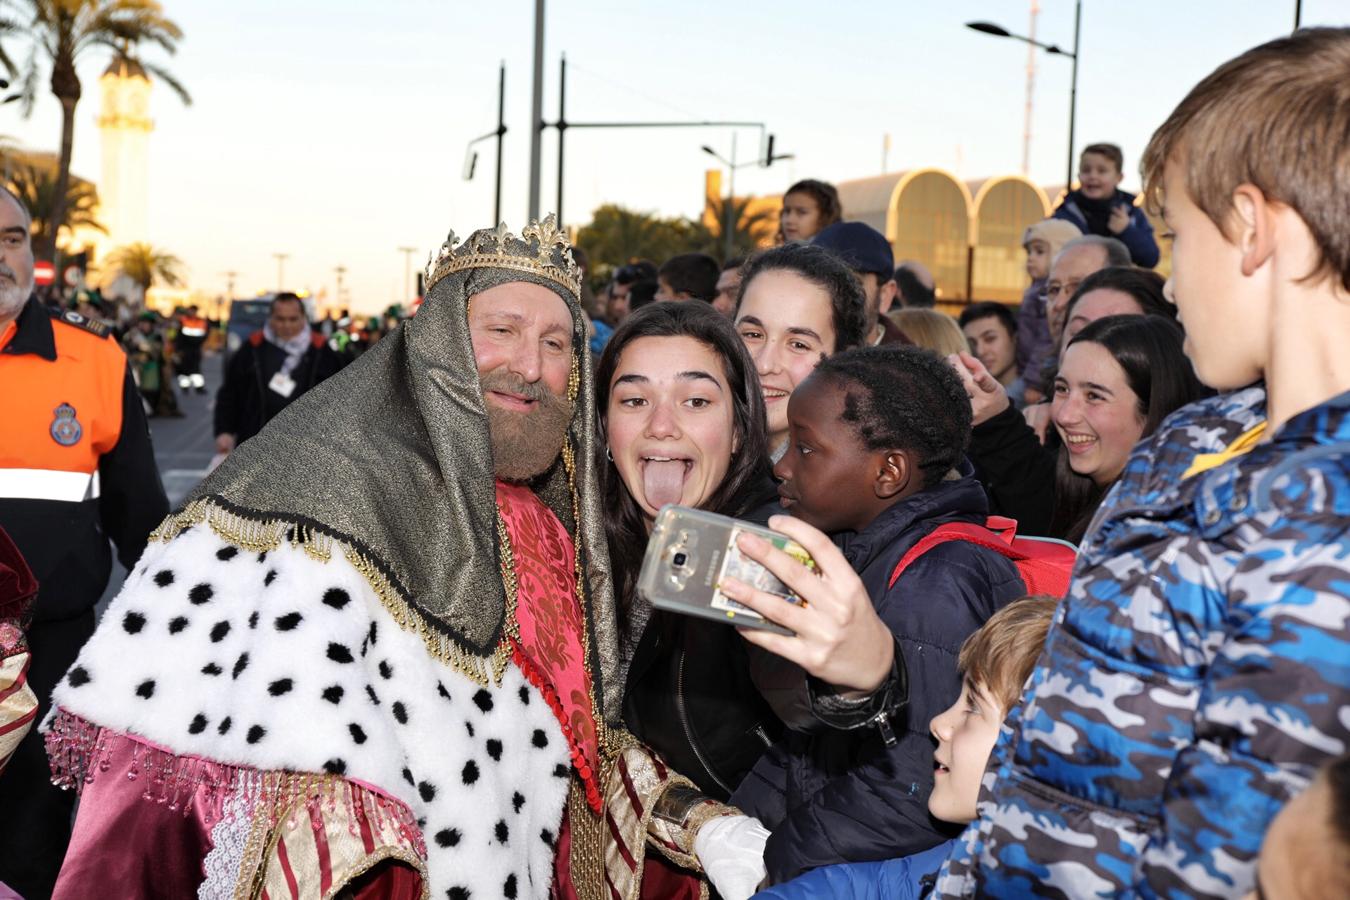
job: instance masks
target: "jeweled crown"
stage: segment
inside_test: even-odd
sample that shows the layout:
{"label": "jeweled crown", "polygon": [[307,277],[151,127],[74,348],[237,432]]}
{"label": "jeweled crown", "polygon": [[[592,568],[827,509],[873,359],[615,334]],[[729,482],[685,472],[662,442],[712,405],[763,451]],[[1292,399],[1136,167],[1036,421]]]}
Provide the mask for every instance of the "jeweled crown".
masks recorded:
{"label": "jeweled crown", "polygon": [[555,216],[551,213],[541,221],[532,222],[522,230],[520,238],[512,234],[502,222],[494,229],[481,229],[474,232],[461,244],[452,229],[437,252],[430,255],[426,268],[425,290],[428,294],[435,284],[450,274],[468,269],[484,267],[507,269],[535,274],[558,284],[579,297],[580,293],[581,272],[574,260],[566,233],[558,227]]}

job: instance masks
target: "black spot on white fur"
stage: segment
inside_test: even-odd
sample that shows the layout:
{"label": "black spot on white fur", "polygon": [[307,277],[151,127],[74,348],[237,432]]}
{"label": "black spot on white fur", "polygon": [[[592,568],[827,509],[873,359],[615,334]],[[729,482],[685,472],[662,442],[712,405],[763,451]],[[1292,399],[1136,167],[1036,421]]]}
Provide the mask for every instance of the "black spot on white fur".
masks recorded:
{"label": "black spot on white fur", "polygon": [[322,602],[326,605],[339,610],[345,607],[350,601],[350,596],[345,590],[338,588],[331,588],[323,594]]}
{"label": "black spot on white fur", "polygon": [[189,592],[189,602],[195,605],[202,605],[208,603],[214,595],[214,590],[210,584],[202,583],[194,586]]}
{"label": "black spot on white fur", "polygon": [[525,797],[519,792],[514,792],[512,798],[512,804],[514,812],[519,814],[525,802]]}
{"label": "black spot on white fur", "polygon": [[188,729],[189,734],[195,735],[203,732],[208,725],[208,721],[205,715],[201,714],[197,714],[193,719]]}
{"label": "black spot on white fur", "polygon": [[190,623],[189,619],[183,616],[175,616],[168,624],[168,630],[169,634],[174,635],[179,633],[185,629]]}
{"label": "black spot on white fur", "polygon": [[342,664],[352,663],[354,658],[349,648],[342,644],[335,642],[329,642],[327,649],[327,657],[333,661]]}
{"label": "black spot on white fur", "polygon": [[293,687],[293,680],[289,678],[285,678],[276,680],[269,684],[268,690],[270,695],[274,697],[281,696],[291,691]]}
{"label": "black spot on white fur", "polygon": [[392,706],[392,711],[395,718],[400,725],[406,725],[408,721],[407,709],[401,701],[395,701]]}
{"label": "black spot on white fur", "polygon": [[92,679],[87,670],[82,666],[76,666],[70,670],[67,676],[67,683],[72,687],[76,688],[89,683]]}
{"label": "black spot on white fur", "polygon": [[541,729],[534,729],[532,736],[532,744],[537,748],[542,749],[548,747],[548,738],[545,732]]}
{"label": "black spot on white fur", "polygon": [[249,653],[243,652],[237,659],[232,669],[232,679],[237,679],[242,672],[246,669],[249,663]]}
{"label": "black spot on white fur", "polygon": [[501,741],[496,739],[488,739],[486,743],[486,750],[490,758],[495,762],[499,762],[501,758],[503,750],[503,746]]}
{"label": "black spot on white fur", "polygon": [[392,668],[387,660],[382,660],[377,667],[381,677],[387,680],[391,678],[393,673]]}
{"label": "black spot on white fur", "polygon": [[327,761],[323,764],[324,771],[330,774],[341,775],[345,774],[346,770],[346,766],[345,761],[339,758],[335,758]]}
{"label": "black spot on white fur", "polygon": [[164,588],[173,584],[175,580],[175,574],[170,570],[165,569],[156,573],[153,580],[158,587]]}
{"label": "black spot on white fur", "polygon": [[213,662],[205,665],[201,670],[202,674],[210,676],[220,676],[223,672],[222,668],[217,664]]}
{"label": "black spot on white fur", "polygon": [[252,744],[258,743],[266,734],[266,729],[261,726],[255,724],[249,728],[246,737],[247,743]]}
{"label": "black spot on white fur", "polygon": [[154,679],[147,679],[137,685],[135,692],[138,696],[144,699],[150,699],[154,694],[156,686]]}
{"label": "black spot on white fur", "polygon": [[417,786],[418,793],[424,802],[429,803],[433,801],[437,792],[436,786],[426,781],[421,781]]}
{"label": "black spot on white fur", "polygon": [[518,694],[519,698],[522,705],[528,705],[530,700],[529,689],[524,686],[520,686]]}
{"label": "black spot on white fur", "polygon": [[277,617],[274,623],[276,630],[281,631],[290,631],[297,627],[303,618],[302,614],[298,612],[291,612]]}
{"label": "black spot on white fur", "polygon": [[367,684],[365,690],[372,705],[379,706],[380,702],[378,696],[371,685]]}
{"label": "black spot on white fur", "polygon": [[219,734],[223,736],[230,730],[232,723],[231,717],[227,716],[222,720],[217,729]]}
{"label": "black spot on white fur", "polygon": [[367,740],[367,736],[361,726],[355,723],[350,723],[348,728],[353,740],[357,745],[362,744]]}
{"label": "black spot on white fur", "polygon": [[343,687],[339,685],[333,685],[324,689],[321,696],[325,700],[336,705],[340,702],[345,692]]}
{"label": "black spot on white fur", "polygon": [[461,841],[461,834],[457,829],[451,828],[447,828],[437,831],[434,837],[437,845],[443,848],[448,848],[456,846]]}
{"label": "black spot on white fur", "polygon": [[462,782],[466,785],[472,785],[480,778],[480,772],[475,760],[469,760],[464,766],[461,773]]}
{"label": "black spot on white fur", "polygon": [[122,624],[124,630],[129,634],[133,635],[139,633],[144,627],[146,621],[145,616],[138,612],[128,611],[124,617]]}
{"label": "black spot on white fur", "polygon": [[268,571],[264,578],[264,587],[268,587],[274,581],[277,576],[277,570],[273,569]]}
{"label": "black spot on white fur", "polygon": [[223,562],[227,562],[235,557],[239,553],[238,549],[232,546],[226,546],[218,550],[216,554],[217,559]]}
{"label": "black spot on white fur", "polygon": [[485,713],[490,712],[493,708],[493,699],[491,694],[485,689],[479,689],[473,697],[473,701],[480,710]]}
{"label": "black spot on white fur", "polygon": [[224,639],[229,633],[231,629],[231,623],[225,619],[213,625],[210,632],[210,638],[213,643],[218,643]]}
{"label": "black spot on white fur", "polygon": [[517,896],[517,878],[514,873],[509,875],[504,884],[503,889],[504,897],[508,900],[516,900]]}

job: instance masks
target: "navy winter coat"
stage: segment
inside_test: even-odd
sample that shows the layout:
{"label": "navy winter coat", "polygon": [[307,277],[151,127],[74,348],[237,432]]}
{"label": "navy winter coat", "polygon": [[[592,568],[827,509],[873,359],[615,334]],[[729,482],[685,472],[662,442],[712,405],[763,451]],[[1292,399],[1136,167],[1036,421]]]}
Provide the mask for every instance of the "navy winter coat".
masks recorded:
{"label": "navy winter coat", "polygon": [[954,522],[983,523],[989,507],[983,490],[966,465],[960,478],[947,481],[895,504],[861,532],[835,537],[846,557],[865,583],[881,618],[895,634],[908,676],[910,704],[892,722],[897,742],[888,748],[875,727],[807,734],[792,732],[765,754],[731,798],[731,804],[760,819],[771,832],[764,857],[771,882],[780,883],[812,868],[839,863],[890,859],[923,851],[955,836],[959,829],[929,817],[926,800],[933,787],[933,743],[928,730],[930,720],[955,702],[961,690],[956,661],[962,643],[1002,606],[1026,592],[1014,565],[995,552],[958,540],[939,545],[914,561],[891,588],[887,586],[891,574],[907,550],[939,525]]}
{"label": "navy winter coat", "polygon": [[1052,214],[1052,218],[1062,219],[1071,222],[1086,234],[1096,234],[1106,237],[1113,237],[1125,244],[1135,265],[1151,269],[1159,263],[1160,254],[1152,226],[1141,208],[1134,205],[1135,195],[1118,189],[1110,202],[1111,207],[1123,203],[1129,207],[1130,223],[1121,233],[1112,233],[1106,228],[1100,229],[1092,228],[1082,207],[1084,199],[1080,191],[1076,190],[1069,193]]}

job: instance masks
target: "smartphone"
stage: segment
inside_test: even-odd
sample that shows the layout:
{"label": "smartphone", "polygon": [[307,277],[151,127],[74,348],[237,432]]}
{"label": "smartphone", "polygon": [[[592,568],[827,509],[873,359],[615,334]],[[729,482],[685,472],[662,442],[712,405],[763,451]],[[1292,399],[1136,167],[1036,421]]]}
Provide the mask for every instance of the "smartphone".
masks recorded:
{"label": "smartphone", "polygon": [[755,534],[814,570],[815,562],[801,546],[781,533],[744,521],[696,509],[671,505],[660,510],[652,529],[637,584],[638,593],[657,608],[750,628],[758,628],[792,636],[792,632],[723,594],[718,585],[728,576],[794,603],[801,602],[788,586],[758,563],[742,554],[736,540],[743,533]]}

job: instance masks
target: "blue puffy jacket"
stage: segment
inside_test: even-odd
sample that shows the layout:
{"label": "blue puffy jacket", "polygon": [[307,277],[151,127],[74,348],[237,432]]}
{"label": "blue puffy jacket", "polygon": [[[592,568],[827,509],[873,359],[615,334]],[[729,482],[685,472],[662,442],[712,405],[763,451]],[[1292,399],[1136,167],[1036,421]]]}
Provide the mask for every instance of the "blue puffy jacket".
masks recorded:
{"label": "blue puffy jacket", "polygon": [[955,842],[947,841],[928,850],[906,857],[878,862],[841,864],[816,869],[786,883],[757,893],[752,900],[864,900],[918,900],[925,895],[925,880],[932,881]]}
{"label": "blue puffy jacket", "polygon": [[936,527],[949,522],[984,522],[988,507],[983,490],[966,465],[962,476],[897,502],[861,532],[836,537],[844,554],[865,583],[881,618],[896,636],[909,683],[909,704],[893,722],[897,742],[888,748],[875,727],[805,734],[792,731],[764,755],[732,797],[731,803],[760,819],[771,832],[764,858],[772,883],[784,882],[806,870],[837,863],[892,859],[926,850],[956,835],[955,829],[929,816],[926,801],[932,789],[934,744],[927,728],[931,719],[954,703],[961,689],[956,661],[962,642],[1000,608],[1025,592],[1014,565],[993,551],[959,540],[942,544],[915,560],[891,588],[888,579],[907,550]]}
{"label": "blue puffy jacket", "polygon": [[1188,405],[1174,413],[1131,455],[1121,479],[1101,507],[1080,550],[1073,581],[1025,694],[1024,705],[1010,714],[987,771],[977,819],[963,836],[938,883],[940,896],[1237,897],[1252,889],[1257,855],[1267,825],[1284,804],[1307,786],[1318,767],[1350,749],[1350,392],[1300,414],[1239,456],[1223,452],[1266,420],[1266,393],[1258,387]]}
{"label": "blue puffy jacket", "polygon": [[1130,213],[1130,223],[1121,233],[1111,233],[1108,229],[1096,230],[1092,229],[1080,205],[1082,198],[1081,192],[1076,190],[1069,193],[1052,214],[1052,218],[1062,219],[1071,222],[1086,234],[1095,234],[1106,237],[1113,237],[1125,244],[1135,265],[1150,269],[1158,264],[1160,253],[1151,224],[1142,209],[1134,204],[1135,195],[1118,189],[1111,201],[1112,206],[1121,203],[1128,205]]}

